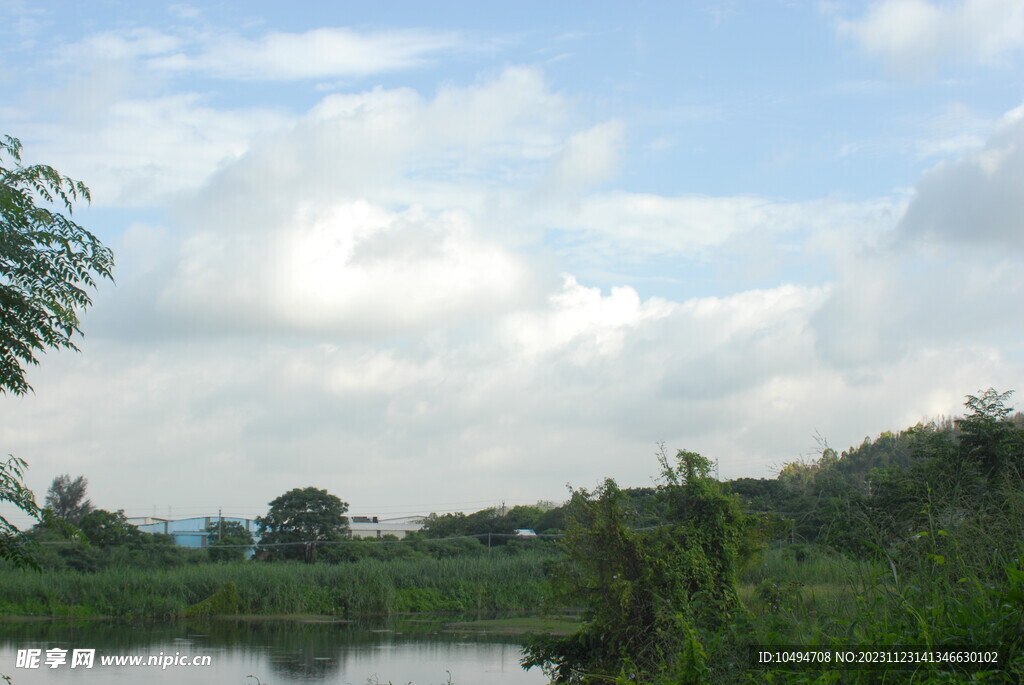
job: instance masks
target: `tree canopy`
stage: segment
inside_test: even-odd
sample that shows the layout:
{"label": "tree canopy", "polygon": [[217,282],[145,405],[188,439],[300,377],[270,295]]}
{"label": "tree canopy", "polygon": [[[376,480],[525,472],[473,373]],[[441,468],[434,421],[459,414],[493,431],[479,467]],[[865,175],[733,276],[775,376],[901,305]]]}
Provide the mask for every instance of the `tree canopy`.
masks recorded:
{"label": "tree canopy", "polygon": [[214,561],[232,561],[245,559],[254,542],[252,534],[241,522],[221,519],[210,524],[206,531],[209,535],[208,551],[210,559]]}
{"label": "tree canopy", "polygon": [[260,545],[261,552],[268,552],[271,559],[301,559],[308,562],[315,561],[317,543],[344,540],[348,535],[348,520],[344,515],[348,509],[348,504],[325,490],[312,487],[291,489],[271,502],[267,517],[258,517],[256,521],[261,538]]}
{"label": "tree canopy", "polygon": [[582,627],[566,637],[534,637],[525,649],[524,666],[541,666],[554,683],[615,682],[652,682],[646,678],[664,670],[687,675],[671,682],[704,682],[709,669],[702,639],[728,623],[740,607],[736,586],[737,549],[744,522],[737,499],[722,493],[718,482],[710,476],[712,462],[697,453],[679,450],[673,464],[662,450],[659,454],[663,481],[653,496],[664,518],[661,525],[636,530],[627,526],[632,500],[609,478],[593,491],[575,489],[568,507],[568,528],[564,543],[567,556],[552,572],[557,596],[569,605],[585,607]]}
{"label": "tree canopy", "polygon": [[[12,456],[0,465],[0,501],[9,502],[26,514],[42,523],[50,520],[50,514],[38,506],[35,500],[33,492],[24,485],[23,480],[26,461]],[[27,548],[31,541],[12,523],[0,513],[0,559],[11,561],[17,566],[38,568],[38,565],[29,553]]]}
{"label": "tree canopy", "polygon": [[45,505],[55,517],[77,526],[83,520],[81,519],[94,510],[91,500],[85,498],[86,489],[88,482],[86,478],[80,475],[73,479],[69,474],[64,474],[54,478],[46,496]]}
{"label": "tree canopy", "polygon": [[[87,230],[51,207],[62,207],[70,216],[75,200],[91,200],[89,189],[81,182],[62,175],[48,165],[23,166],[21,157],[22,143],[17,139],[6,135],[0,138],[0,393],[24,394],[31,389],[25,378],[25,365],[38,365],[37,353],[46,349],[77,348],[71,339],[74,334],[81,334],[77,310],[92,304],[87,288],[95,287],[97,278],[112,278],[113,253]],[[0,502],[9,502],[40,523],[54,518],[36,504],[33,492],[23,485],[24,460],[13,457],[0,466]],[[22,533],[5,518],[0,517],[0,556],[21,565],[35,565],[25,550],[25,539]]]}
{"label": "tree canopy", "polygon": [[95,287],[97,278],[112,278],[113,254],[94,235],[51,206],[62,207],[70,216],[75,201],[91,199],[89,190],[82,182],[74,180],[45,165],[23,166],[21,158],[22,143],[16,138],[4,135],[0,140],[0,392],[22,394],[31,389],[25,378],[25,365],[38,365],[37,353],[46,349],[77,348],[71,337],[80,333],[78,310],[93,304],[87,289]]}

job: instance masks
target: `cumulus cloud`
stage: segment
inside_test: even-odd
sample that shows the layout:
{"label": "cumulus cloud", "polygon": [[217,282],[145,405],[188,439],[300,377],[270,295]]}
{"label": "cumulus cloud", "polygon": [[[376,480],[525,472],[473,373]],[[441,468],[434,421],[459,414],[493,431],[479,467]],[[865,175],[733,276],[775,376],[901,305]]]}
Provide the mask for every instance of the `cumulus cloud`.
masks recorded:
{"label": "cumulus cloud", "polygon": [[[45,142],[32,148],[33,155],[39,155],[70,175],[85,179],[92,190],[95,206],[137,207],[164,204],[179,193],[199,189],[217,169],[242,155],[256,136],[280,130],[287,126],[290,118],[282,112],[262,108],[227,110],[210,107],[199,94],[179,94],[152,98],[118,98],[97,105],[97,115],[87,119],[80,118],[66,126],[64,121],[32,124],[32,136],[44,138]],[[67,102],[69,113],[75,107],[73,98]]]}
{"label": "cumulus cloud", "polygon": [[541,279],[515,250],[529,226],[530,211],[513,198],[529,198],[538,184],[560,173],[591,181],[596,177],[573,156],[598,155],[605,174],[622,125],[614,123],[573,131],[566,98],[549,90],[536,69],[511,68],[469,87],[445,86],[431,99],[406,88],[327,96],[287,131],[250,141],[246,150],[213,174],[196,193],[178,196],[174,221],[182,227],[179,250],[170,250],[152,316],[135,319],[136,326],[167,328],[153,317],[180,319],[182,330],[315,330],[369,336],[396,334],[451,320],[507,310],[542,297]]}
{"label": "cumulus cloud", "polygon": [[[70,174],[88,180],[98,206],[150,206],[164,202],[179,192],[200,189],[214,171],[241,157],[256,137],[278,134],[293,125],[297,118],[282,109],[266,105],[228,109],[213,106],[214,95],[197,90],[169,92],[164,86],[173,76],[200,73],[226,78],[256,80],[287,80],[365,75],[413,67],[429,56],[453,47],[457,41],[453,35],[416,30],[366,33],[340,28],[325,28],[299,34],[271,33],[252,40],[230,33],[188,32],[137,27],[93,33],[46,56],[61,67],[69,80],[44,94],[48,105],[42,113],[12,112],[23,138],[32,152]],[[345,103],[324,102],[322,108],[358,106],[350,99]],[[414,93],[397,91],[397,101]],[[372,140],[379,146],[388,132]],[[469,131],[477,122],[463,121]]]}
{"label": "cumulus cloud", "polygon": [[[514,67],[434,90],[374,87],[326,95],[305,113],[220,108],[201,94],[112,89],[95,101],[97,117],[65,134],[52,125],[53,149],[75,149],[116,203],[165,203],[167,214],[134,224],[118,239],[119,287],[101,290],[84,323],[83,355],[53,354],[32,375],[37,394],[30,402],[6,397],[0,441],[33,462],[33,485],[44,488],[54,473],[87,472],[98,504],[145,515],[154,503],[189,501],[205,508],[244,504],[255,515],[286,488],[313,484],[337,492],[361,512],[379,513],[382,504],[450,501],[458,510],[491,504],[480,497],[561,499],[565,481],[587,486],[608,475],[632,486],[649,482],[656,440],[721,458],[721,476],[766,475],[821,431],[838,447],[956,406],[964,393],[1013,366],[987,342],[1020,332],[1009,316],[1021,294],[1017,248],[1008,222],[984,240],[1004,251],[998,261],[963,237],[951,203],[968,204],[973,218],[1006,217],[1020,208],[1006,194],[1018,179],[1020,132],[1012,115],[989,141],[945,148],[967,152],[923,178],[904,217],[904,199],[788,201],[753,195],[668,195],[602,187],[617,174],[628,131],[624,120],[581,120],[571,97],[552,89],[539,69]],[[140,31],[94,37],[87,49],[170,83],[183,74],[254,80],[301,80],[410,68],[451,48],[444,34],[422,34],[405,53],[384,34],[325,30],[224,40]],[[551,233],[570,236],[568,249],[581,264],[672,263],[654,275],[687,278],[690,267],[728,263],[743,274],[716,297],[680,292],[654,296],[623,278],[599,287],[565,264]],[[828,263],[809,277],[791,259]],[[999,213],[968,201],[976,194],[1001,203]],[[905,388],[913,401],[895,415],[893,397]],[[378,50],[361,64],[351,51],[359,46]],[[222,502],[228,480],[240,501]],[[124,464],[146,463],[139,477]],[[154,185],[172,195],[145,194]]]}
{"label": "cumulus cloud", "polygon": [[866,14],[857,19],[839,21],[840,34],[851,37],[867,53],[885,59],[893,69],[907,75],[927,74],[949,59],[957,59],[972,63],[996,64],[1024,49],[1024,5],[1014,0],[962,0],[940,4],[923,0],[883,0],[873,4]]}
{"label": "cumulus cloud", "polygon": [[819,351],[831,362],[850,368],[863,368],[878,363],[892,363],[924,350],[946,346],[993,344],[1011,333],[1016,324],[1006,314],[1016,308],[1024,293],[1019,277],[1024,242],[1024,208],[1019,191],[1024,181],[1024,118],[1020,108],[1008,113],[982,149],[938,164],[923,175],[903,216],[890,234],[843,259],[839,278],[830,298],[814,316]]}
{"label": "cumulus cloud", "polygon": [[673,311],[673,304],[656,297],[642,303],[635,289],[628,287],[613,288],[609,296],[603,297],[598,288],[583,287],[570,275],[565,275],[562,289],[549,297],[549,309],[517,313],[506,318],[503,324],[505,336],[516,352],[530,358],[571,346],[574,363],[585,364],[601,356],[616,355],[621,352],[626,331],[639,327],[648,321],[668,317]]}
{"label": "cumulus cloud", "polygon": [[286,134],[253,142],[243,160],[224,168],[203,190],[198,210],[191,210],[193,220],[205,209],[212,215],[229,207],[234,211],[250,206],[249,198],[256,198],[261,218],[277,195],[291,206],[297,201],[328,200],[343,196],[364,198],[394,206],[417,204],[441,210],[453,207],[471,207],[496,184],[515,189],[543,174],[567,134],[568,101],[550,90],[538,70],[513,67],[472,86],[444,86],[430,99],[409,88],[371,90],[326,96]]}
{"label": "cumulus cloud", "polygon": [[1020,253],[1024,248],[1024,197],[1020,191],[1024,186],[1024,106],[1007,114],[982,149],[955,160],[941,163],[927,172],[918,185],[915,195],[899,228],[900,240],[936,240],[967,246],[988,246]]}
{"label": "cumulus cloud", "polygon": [[200,318],[200,324],[265,330],[278,328],[342,332],[354,335],[376,335],[400,332],[514,303],[524,288],[525,267],[515,256],[476,237],[470,220],[456,212],[434,215],[415,208],[396,214],[358,199],[315,210],[299,209],[291,222],[263,232],[203,232],[192,235],[185,243],[180,272],[166,287],[160,303],[165,311],[186,319]]}
{"label": "cumulus cloud", "polygon": [[[1,438],[43,468],[87,468],[98,500],[125,506],[164,501],[164,486],[185,463],[214,474],[236,471],[235,480],[257,506],[280,493],[301,462],[302,478],[368,506],[380,501],[437,502],[430,489],[444,482],[446,500],[476,499],[481,488],[508,496],[560,498],[566,480],[585,485],[606,474],[642,484],[654,470],[654,460],[643,460],[659,438],[697,449],[720,448],[739,455],[743,435],[727,429],[737,423],[736,403],[757,394],[768,409],[751,405],[743,421],[762,421],[766,412],[791,412],[814,370],[800,316],[820,298],[818,291],[790,288],[674,303],[657,298],[643,298],[626,286],[604,294],[566,278],[561,288],[544,301],[501,314],[472,336],[446,335],[452,328],[442,321],[395,348],[349,337],[299,345],[284,338],[236,337],[229,344],[199,336],[138,346],[103,338],[88,340],[84,355],[55,355],[33,380],[42,401],[12,406]],[[127,503],[114,486],[123,461],[143,453],[152,465],[132,489],[138,499]],[[214,478],[194,483],[191,501],[216,502],[221,487]],[[18,428],[39,425],[63,411],[60,431],[45,433]],[[733,435],[731,444],[715,442],[720,434]],[[412,477],[428,464],[432,475]]]}

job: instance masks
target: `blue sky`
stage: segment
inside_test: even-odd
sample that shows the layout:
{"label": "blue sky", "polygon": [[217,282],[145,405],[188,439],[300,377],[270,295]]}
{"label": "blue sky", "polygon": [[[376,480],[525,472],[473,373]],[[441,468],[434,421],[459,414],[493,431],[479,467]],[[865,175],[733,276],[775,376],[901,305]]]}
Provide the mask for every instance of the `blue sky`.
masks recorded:
{"label": "blue sky", "polygon": [[1021,388],[1021,182],[1024,178],[1024,6],[1013,0],[833,2],[708,2],[691,3],[265,3],[128,3],[0,2],[0,122],[24,143],[26,160],[48,163],[91,186],[94,202],[74,215],[116,251],[117,284],[102,284],[83,322],[82,354],[50,353],[30,375],[34,396],[1,399],[0,443],[31,463],[30,483],[41,493],[58,473],[85,474],[97,505],[129,513],[262,513],[266,502],[290,487],[324,486],[365,514],[453,510],[565,497],[565,483],[586,487],[609,475],[630,486],[650,483],[657,441],[719,459],[722,477],[769,476],[782,464],[812,454],[817,433],[839,450],[880,432],[958,410],[964,395],[986,387]]}

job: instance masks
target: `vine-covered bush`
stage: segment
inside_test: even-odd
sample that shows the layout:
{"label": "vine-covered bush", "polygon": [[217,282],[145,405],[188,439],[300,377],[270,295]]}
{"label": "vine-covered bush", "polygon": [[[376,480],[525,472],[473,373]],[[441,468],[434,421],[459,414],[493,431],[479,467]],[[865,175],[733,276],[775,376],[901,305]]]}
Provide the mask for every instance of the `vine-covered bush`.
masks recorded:
{"label": "vine-covered bush", "polygon": [[723,494],[710,474],[711,462],[697,453],[679,451],[672,465],[662,451],[660,457],[663,481],[657,493],[665,524],[645,529],[629,529],[628,498],[610,478],[593,491],[574,490],[568,511],[567,558],[554,573],[557,600],[587,607],[582,629],[566,637],[537,637],[528,644],[524,666],[541,666],[556,683],[583,683],[591,676],[648,682],[670,672],[676,680],[700,682],[709,672],[707,642],[711,634],[728,635],[740,608],[736,592],[737,546],[743,531],[743,518],[735,498]]}

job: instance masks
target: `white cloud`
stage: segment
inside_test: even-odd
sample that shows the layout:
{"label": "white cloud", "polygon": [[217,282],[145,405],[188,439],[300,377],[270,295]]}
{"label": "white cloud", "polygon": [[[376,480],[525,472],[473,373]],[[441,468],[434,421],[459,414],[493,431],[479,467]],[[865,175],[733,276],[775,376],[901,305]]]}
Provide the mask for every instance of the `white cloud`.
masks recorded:
{"label": "white cloud", "polygon": [[186,319],[198,315],[221,326],[240,325],[247,328],[340,331],[354,335],[381,335],[415,329],[509,305],[517,300],[524,288],[526,267],[514,256],[479,239],[467,217],[456,212],[434,215],[416,207],[396,214],[358,199],[315,210],[301,208],[286,225],[265,227],[263,232],[209,230],[190,237],[185,244],[181,271],[167,286],[161,299],[164,309]]}
{"label": "white cloud", "polygon": [[[653,298],[643,300],[631,288],[620,288],[604,295],[567,277],[561,290],[537,305],[509,311],[471,337],[445,334],[457,330],[441,320],[395,349],[352,339],[312,344],[258,336],[231,339],[192,337],[183,344],[172,340],[139,346],[90,337],[82,355],[55,355],[32,376],[40,400],[10,405],[1,440],[32,461],[41,481],[63,471],[87,472],[100,506],[135,507],[183,499],[174,489],[178,472],[230,474],[249,506],[259,506],[289,487],[314,483],[368,507],[375,502],[437,502],[442,483],[447,501],[478,499],[480,492],[502,493],[506,497],[559,498],[566,480],[585,485],[607,474],[641,485],[656,468],[650,455],[658,438],[696,449],[726,448],[715,441],[737,423],[735,407],[757,395],[776,413],[799,406],[800,389],[812,383],[815,371],[801,315],[821,297],[819,292],[792,287],[677,303]],[[187,502],[214,503],[223,495],[223,475],[191,482]],[[144,454],[148,467],[125,494],[122,463]],[[749,459],[774,459],[790,435],[779,435],[774,445],[744,451]],[[741,422],[761,420],[769,410],[750,403]],[[41,425],[61,414],[60,430],[41,432],[18,428]],[[811,430],[799,423],[789,427],[801,435]],[[740,453],[734,442],[725,454]]]}
{"label": "white cloud", "polygon": [[[364,89],[327,95],[306,112],[292,114],[261,107],[220,108],[221,96],[169,90],[180,77],[210,76],[257,80],[341,79],[422,64],[458,43],[445,33],[417,32],[411,46],[398,46],[392,34],[324,30],[249,38],[135,30],[94,36],[79,54],[107,65],[60,100],[64,119],[41,117],[35,136],[52,141],[38,156],[85,180],[113,205],[165,204],[168,216],[137,221],[115,242],[122,265],[117,289],[103,288],[86,318],[83,355],[52,354],[30,375],[38,393],[29,400],[5,398],[0,443],[33,462],[33,485],[44,488],[55,473],[86,472],[101,506],[137,509],[184,501],[207,508],[239,503],[263,514],[265,503],[291,486],[327,487],[369,514],[396,502],[478,502],[483,497],[560,499],[565,481],[586,486],[609,474],[632,486],[649,482],[657,439],[722,459],[722,476],[759,475],[808,448],[817,429],[838,447],[958,406],[960,396],[987,384],[1011,388],[1024,374],[1006,339],[1019,339],[1019,245],[1007,219],[983,237],[999,256],[962,234],[965,224],[1018,213],[1021,136],[1015,113],[991,136],[973,109],[952,105],[921,138],[920,155],[960,155],[923,178],[901,225],[906,199],[792,201],[751,194],[662,194],[601,187],[616,176],[627,141],[626,120],[581,120],[574,96],[553,90],[539,69],[515,67],[484,75],[471,85]],[[723,282],[652,297],[623,276],[595,286],[576,264],[634,270],[685,283],[693,270],[734,269]],[[640,136],[664,150],[681,134],[679,118],[665,117]],[[256,100],[265,84],[234,85]]]}
{"label": "white cloud", "polygon": [[184,210],[177,219],[187,227],[174,273],[159,299],[163,312],[182,317],[186,326],[342,331],[356,335],[384,335],[420,328],[433,322],[506,309],[537,297],[537,282],[527,262],[511,251],[524,220],[494,207],[518,192],[524,196],[559,163],[559,151],[598,139],[597,149],[615,137],[615,127],[591,129],[576,137],[567,128],[568,102],[548,89],[536,70],[512,68],[468,88],[444,87],[431,101],[408,89],[378,89],[356,94],[327,96],[288,132],[254,141],[244,154],[215,174],[197,195],[180,198]]}
{"label": "white cloud", "polygon": [[910,241],[922,238],[972,246],[989,246],[1024,253],[1024,197],[1020,191],[1024,186],[1024,106],[1007,114],[983,147],[958,159],[940,163],[923,176],[900,227],[900,240]]}
{"label": "white cloud", "polygon": [[279,81],[302,80],[335,77],[359,77],[378,73],[407,69],[424,64],[430,56],[453,49],[459,42],[454,34],[412,29],[362,33],[345,28],[325,27],[301,33],[273,32],[253,40],[230,34],[211,37],[198,54],[188,54],[182,51],[167,54],[151,62],[151,66],[170,71],[197,71],[228,79]]}
{"label": "white cloud", "polygon": [[[262,78],[278,80],[366,74],[409,67],[455,43],[451,35],[417,30],[363,34],[345,29],[321,29],[302,34],[275,33],[250,41],[232,34],[188,33],[137,27],[90,34],[77,43],[55,50],[50,59],[69,76],[68,82],[38,94],[39,110],[17,113],[17,128],[32,154],[89,183],[97,206],[144,206],[162,203],[177,193],[202,187],[213,172],[242,156],[256,137],[276,135],[293,125],[296,118],[283,110],[265,106],[219,108],[211,104],[218,95],[167,90],[168,77],[183,69],[198,70],[230,78]],[[391,91],[394,114],[416,94],[411,91]],[[380,130],[372,141],[380,151],[389,131]],[[524,84],[506,82],[508,91],[498,96],[503,99]],[[506,117],[498,116],[497,126],[516,115],[513,108]],[[465,131],[480,126],[476,121],[463,121]],[[508,79],[527,71],[508,70]],[[367,160],[373,158],[364,142]]]}
{"label": "white cloud", "polygon": [[163,55],[181,48],[184,44],[183,38],[149,28],[134,28],[121,31],[109,31],[89,35],[81,43],[70,46],[63,50],[65,59],[71,62],[81,60],[93,60],[100,59],[114,61],[130,60]]}
{"label": "white cloud", "polygon": [[374,89],[358,93],[328,95],[286,134],[258,141],[240,162],[225,169],[205,190],[205,205],[223,205],[239,195],[253,195],[261,205],[275,201],[266,192],[270,188],[293,205],[296,197],[306,200],[357,197],[398,206],[418,203],[440,211],[454,206],[467,207],[497,184],[514,189],[542,175],[561,146],[566,130],[569,104],[564,97],[548,89],[541,74],[534,69],[512,68],[469,87],[446,86],[430,100],[410,89]]}
{"label": "white cloud", "polygon": [[617,191],[587,198],[579,204],[568,218],[569,225],[604,236],[611,236],[617,244],[632,245],[634,250],[669,250],[676,253],[687,253],[721,245],[738,232],[763,227],[768,214],[788,211],[769,201],[756,198],[726,198],[701,196],[673,197]]}
{"label": "white cloud", "polygon": [[925,122],[924,127],[926,136],[916,140],[916,151],[923,158],[940,157],[955,157],[981,148],[992,131],[995,123],[989,119],[980,115],[962,102],[951,102],[934,116]]}
{"label": "white cloud", "polygon": [[209,106],[197,94],[179,94],[150,99],[121,98],[97,104],[96,116],[67,124],[63,121],[34,125],[32,135],[46,139],[44,144],[32,147],[33,156],[48,160],[63,172],[85,181],[93,191],[93,201],[98,206],[150,206],[164,203],[179,193],[201,187],[218,168],[239,157],[247,150],[253,138],[288,127],[289,117],[270,109],[221,110]]}
{"label": "white cloud", "polygon": [[[608,255],[642,258],[671,255],[710,261],[725,254],[742,255],[752,245],[781,254],[788,250],[787,244],[824,249],[830,257],[835,254],[837,235],[854,231],[862,237],[892,226],[899,211],[898,204],[888,200],[853,202],[830,198],[804,202],[787,202],[752,196],[666,196],[653,194],[614,191],[587,196],[566,205],[563,210],[544,214],[542,220],[563,230],[575,231],[586,237],[580,249]],[[748,255],[757,262],[765,262],[769,258],[763,251],[760,256]]]}
{"label": "white cloud", "polygon": [[940,64],[953,58],[972,63],[998,64],[1024,48],[1024,6],[1017,0],[961,0],[939,4],[925,0],[884,0],[875,3],[860,19],[839,21],[840,33],[851,37],[868,53],[885,59],[895,71],[909,75],[929,74]]}
{"label": "white cloud", "polygon": [[579,285],[574,277],[565,274],[562,290],[549,296],[550,308],[541,312],[531,311],[512,314],[503,321],[503,335],[511,344],[516,353],[530,358],[571,347],[571,357],[575,363],[586,364],[602,356],[617,355],[621,352],[627,331],[642,326],[645,322],[669,316],[673,310],[673,304],[656,297],[642,303],[635,289],[628,287],[613,288],[609,296],[603,297],[598,288],[587,288]]}
{"label": "white cloud", "polygon": [[922,176],[901,220],[888,235],[854,253],[841,262],[840,274],[831,296],[811,320],[818,337],[818,351],[826,360],[846,368],[869,368],[875,365],[899,362],[926,349],[936,353],[966,345],[1000,347],[1018,331],[1018,321],[1008,313],[1018,309],[1024,290],[1018,276],[1024,257],[1024,204],[1018,190],[1024,186],[1024,119],[1019,108],[1007,114],[982,149],[936,165]]}
{"label": "white cloud", "polygon": [[625,128],[621,121],[610,121],[595,126],[572,136],[568,141],[555,166],[553,182],[556,188],[565,191],[572,191],[604,182],[615,173]]}

